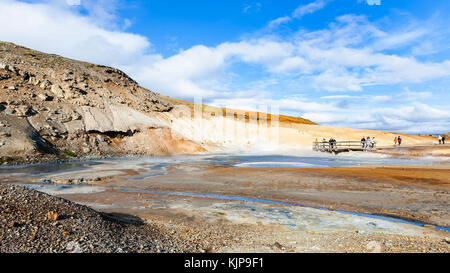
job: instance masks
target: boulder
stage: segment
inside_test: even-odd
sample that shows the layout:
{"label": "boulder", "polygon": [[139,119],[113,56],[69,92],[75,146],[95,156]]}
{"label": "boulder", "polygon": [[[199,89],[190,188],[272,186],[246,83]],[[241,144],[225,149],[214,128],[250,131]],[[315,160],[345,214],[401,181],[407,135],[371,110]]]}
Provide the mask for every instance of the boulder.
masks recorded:
{"label": "boulder", "polygon": [[53,99],[53,97],[48,95],[49,94],[39,94],[38,97],[40,99],[43,101],[52,101]]}
{"label": "boulder", "polygon": [[58,85],[52,85],[50,89],[50,91],[58,97],[64,97],[64,92],[62,88]]}
{"label": "boulder", "polygon": [[51,87],[52,85],[52,83],[50,81],[46,80],[44,80],[40,85],[41,88],[45,90]]}
{"label": "boulder", "polygon": [[3,80],[9,79],[11,76],[8,74],[1,74],[0,77],[0,81]]}

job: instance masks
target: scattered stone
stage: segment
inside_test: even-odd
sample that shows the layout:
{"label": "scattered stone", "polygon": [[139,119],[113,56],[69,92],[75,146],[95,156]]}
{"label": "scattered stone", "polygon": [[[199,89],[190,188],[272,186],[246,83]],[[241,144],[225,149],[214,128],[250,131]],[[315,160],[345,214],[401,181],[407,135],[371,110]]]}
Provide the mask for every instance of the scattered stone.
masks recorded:
{"label": "scattered stone", "polygon": [[52,101],[53,99],[53,97],[48,95],[49,94],[40,94],[39,93],[38,98],[44,101]]}
{"label": "scattered stone", "polygon": [[47,213],[47,220],[56,221],[58,220],[58,213],[51,211]]}
{"label": "scattered stone", "polygon": [[11,137],[11,134],[7,132],[0,132],[0,137],[3,137],[1,136],[6,137]]}
{"label": "scattered stone", "polygon": [[13,73],[17,73],[18,72],[17,68],[11,65],[5,65],[5,68],[3,68]]}
{"label": "scattered stone", "polygon": [[44,81],[40,84],[40,87],[45,90],[51,87],[52,85],[52,83],[50,81],[46,80]]}
{"label": "scattered stone", "polygon": [[25,106],[27,105],[20,107],[19,112],[19,116],[24,117],[32,116],[36,114],[38,112],[34,110],[32,106]]}
{"label": "scattered stone", "polygon": [[10,75],[8,74],[0,74],[0,80],[5,80],[10,78]]}
{"label": "scattered stone", "polygon": [[274,247],[281,249],[279,250],[283,250],[286,248],[278,242],[275,242],[274,245]]}

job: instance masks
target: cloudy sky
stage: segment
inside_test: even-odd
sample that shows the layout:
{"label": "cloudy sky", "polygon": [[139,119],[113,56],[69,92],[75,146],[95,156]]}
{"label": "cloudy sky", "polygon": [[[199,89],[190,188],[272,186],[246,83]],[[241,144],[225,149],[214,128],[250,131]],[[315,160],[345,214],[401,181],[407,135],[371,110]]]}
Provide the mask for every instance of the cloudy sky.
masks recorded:
{"label": "cloudy sky", "polygon": [[205,0],[166,0],[162,1],[112,0],[46,0],[36,1],[0,0],[0,40],[13,42],[27,47],[76,59],[118,67],[135,79],[143,86],[163,94],[192,101],[200,96],[205,104],[254,110],[265,109],[266,105],[278,106],[281,113],[308,118],[321,124],[347,127],[389,130],[412,133],[437,133],[450,131],[450,7],[450,1],[402,0],[294,0],[290,1],[248,0],[215,1]]}

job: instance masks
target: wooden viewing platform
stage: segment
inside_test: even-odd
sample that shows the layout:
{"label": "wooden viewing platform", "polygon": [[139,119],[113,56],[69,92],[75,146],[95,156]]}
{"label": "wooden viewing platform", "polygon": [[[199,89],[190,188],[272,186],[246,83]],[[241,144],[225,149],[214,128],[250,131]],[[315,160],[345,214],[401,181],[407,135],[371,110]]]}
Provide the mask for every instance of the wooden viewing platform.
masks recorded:
{"label": "wooden viewing platform", "polygon": [[340,141],[332,143],[327,142],[313,142],[313,150],[316,151],[333,153],[338,154],[336,153],[355,151],[364,151],[371,150],[375,148],[375,144],[373,147],[365,145],[365,147],[361,141]]}

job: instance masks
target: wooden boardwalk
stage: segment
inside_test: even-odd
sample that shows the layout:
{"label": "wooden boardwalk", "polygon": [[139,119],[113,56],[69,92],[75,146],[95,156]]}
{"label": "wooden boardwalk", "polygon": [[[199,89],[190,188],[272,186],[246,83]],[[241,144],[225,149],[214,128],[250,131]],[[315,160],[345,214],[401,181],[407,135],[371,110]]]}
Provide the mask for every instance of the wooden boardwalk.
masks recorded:
{"label": "wooden boardwalk", "polygon": [[366,151],[371,150],[375,148],[375,144],[373,147],[369,146],[365,146],[361,141],[340,141],[333,143],[329,143],[328,141],[326,142],[313,142],[313,150],[316,151],[333,153],[335,154],[343,152],[358,151]]}

